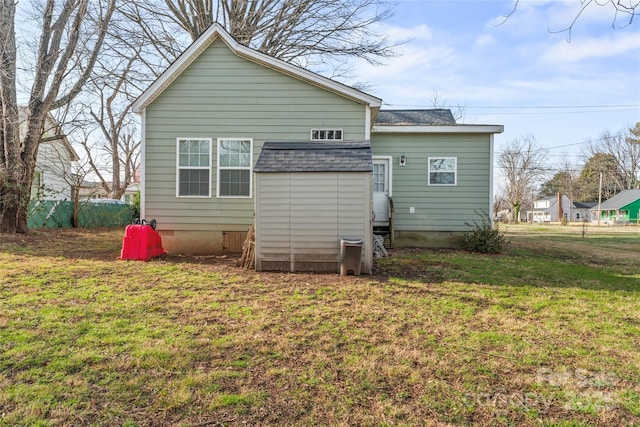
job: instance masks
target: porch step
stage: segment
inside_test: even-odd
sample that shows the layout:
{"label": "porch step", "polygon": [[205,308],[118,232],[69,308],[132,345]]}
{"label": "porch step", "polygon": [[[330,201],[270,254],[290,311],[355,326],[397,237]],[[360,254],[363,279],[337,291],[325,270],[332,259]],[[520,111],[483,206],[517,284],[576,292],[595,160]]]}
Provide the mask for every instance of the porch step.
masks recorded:
{"label": "porch step", "polygon": [[373,226],[373,234],[382,236],[384,239],[384,243],[385,247],[390,248],[392,247],[391,241],[391,237],[390,226]]}

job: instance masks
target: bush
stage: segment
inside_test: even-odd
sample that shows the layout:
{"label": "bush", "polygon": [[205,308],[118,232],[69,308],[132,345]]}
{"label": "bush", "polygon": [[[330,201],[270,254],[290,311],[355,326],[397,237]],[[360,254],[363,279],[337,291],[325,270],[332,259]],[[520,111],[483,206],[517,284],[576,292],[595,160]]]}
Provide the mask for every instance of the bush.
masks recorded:
{"label": "bush", "polygon": [[140,217],[140,191],[139,191],[134,194],[132,202],[133,216],[134,219]]}
{"label": "bush", "polygon": [[485,213],[480,213],[481,218],[480,222],[475,221],[471,224],[467,223],[467,225],[473,228],[464,234],[462,247],[466,250],[471,252],[475,252],[493,254],[501,253],[506,242],[505,236],[501,234],[497,226],[492,225],[488,215]]}

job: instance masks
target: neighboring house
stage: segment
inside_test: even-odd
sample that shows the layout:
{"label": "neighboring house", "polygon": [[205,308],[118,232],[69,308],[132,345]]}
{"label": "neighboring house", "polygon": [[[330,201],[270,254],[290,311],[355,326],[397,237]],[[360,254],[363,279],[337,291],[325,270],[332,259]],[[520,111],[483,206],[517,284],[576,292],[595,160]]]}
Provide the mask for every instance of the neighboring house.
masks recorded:
{"label": "neighboring house", "polygon": [[79,196],[79,200],[83,201],[86,200],[91,199],[108,198],[108,193],[102,186],[100,182],[83,181],[79,187],[78,192]]}
{"label": "neighboring house", "polygon": [[[267,206],[266,191],[287,201],[291,215],[299,208],[308,211],[315,201],[324,200],[332,210],[331,222],[322,221],[320,210],[314,214],[281,217],[282,232],[309,230],[307,243],[307,256],[312,256],[314,248],[332,244],[326,240],[328,235],[337,249],[341,237],[359,238],[368,243],[373,226],[391,231],[396,246],[443,246],[455,244],[480,211],[492,212],[493,135],[504,131],[501,125],[457,125],[449,110],[380,111],[381,99],[261,53],[238,43],[219,25],[213,24],[135,101],[134,110],[142,115],[142,141],[141,215],[144,219],[156,218],[165,249],[171,252],[208,253],[240,250],[246,232],[257,215],[256,248],[262,251],[265,230],[260,222]],[[305,152],[301,157],[281,158],[281,170],[254,170],[266,142],[291,143],[302,150],[306,144],[317,156],[318,164],[329,164],[331,159],[317,150],[350,141],[370,144],[372,185],[366,189],[361,186],[362,171],[349,172],[351,156],[341,157],[339,171],[297,171],[296,166],[307,167],[311,153]],[[354,211],[369,203],[352,230],[343,231],[332,222],[341,211]],[[285,174],[291,186],[267,185],[268,174]],[[281,269],[291,269],[291,254],[283,250]],[[342,197],[342,189],[363,193],[364,198]],[[356,184],[341,174],[361,175]]]}
{"label": "neighboring house", "polygon": [[[31,198],[35,200],[71,200],[72,196],[73,162],[80,159],[57,122],[52,115],[48,113],[43,134],[43,141],[39,144],[31,193]],[[19,112],[20,127],[21,135],[27,112],[26,107],[20,107]]]}
{"label": "neighboring house", "polygon": [[534,201],[533,210],[526,211],[526,217],[528,222],[542,223],[555,222],[561,222],[563,218],[568,221],[573,218],[571,211],[572,207],[572,203],[567,196],[558,194],[557,196],[549,197],[537,200]]}
{"label": "neighboring house", "polygon": [[590,221],[592,218],[591,212],[594,207],[597,206],[597,203],[589,202],[573,202],[572,207],[571,221],[577,222]]}
{"label": "neighboring house", "polygon": [[[600,222],[606,224],[610,224],[638,223],[640,220],[640,189],[633,189],[631,190],[624,190],[605,201],[599,206],[596,204],[592,209],[592,221],[596,221],[600,218]],[[598,216],[598,212],[600,212],[600,217]]]}
{"label": "neighboring house", "polygon": [[[98,199],[105,199],[109,198],[109,194],[103,187],[101,182],[96,182],[84,181],[79,188],[79,200]],[[133,204],[133,198],[140,190],[140,182],[134,182],[129,185],[124,193],[119,200],[127,204]],[[107,182],[108,186],[112,186],[112,182]]]}
{"label": "neighboring house", "polygon": [[122,195],[121,200],[127,204],[132,204],[134,200],[135,195],[140,191],[140,183],[138,182],[132,182],[126,189],[124,194]]}

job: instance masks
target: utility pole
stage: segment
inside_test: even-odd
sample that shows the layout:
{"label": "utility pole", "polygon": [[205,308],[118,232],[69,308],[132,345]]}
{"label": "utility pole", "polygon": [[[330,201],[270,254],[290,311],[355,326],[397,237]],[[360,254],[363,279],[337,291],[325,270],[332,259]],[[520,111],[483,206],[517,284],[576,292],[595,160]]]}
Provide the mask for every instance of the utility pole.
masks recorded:
{"label": "utility pole", "polygon": [[604,173],[600,172],[599,189],[598,208],[598,220],[597,225],[600,226],[601,214],[601,202],[602,190],[603,178],[603,174]]}

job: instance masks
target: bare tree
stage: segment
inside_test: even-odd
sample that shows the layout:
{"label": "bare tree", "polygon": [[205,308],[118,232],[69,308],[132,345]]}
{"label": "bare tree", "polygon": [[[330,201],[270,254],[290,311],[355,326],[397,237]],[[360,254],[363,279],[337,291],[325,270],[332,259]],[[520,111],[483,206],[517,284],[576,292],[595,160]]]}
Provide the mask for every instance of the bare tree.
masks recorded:
{"label": "bare tree", "polygon": [[503,212],[509,208],[508,203],[503,195],[504,194],[495,194],[493,201],[493,218],[499,221],[506,219],[503,217]]}
{"label": "bare tree", "polygon": [[511,141],[507,146],[503,148],[498,157],[497,164],[501,168],[505,181],[504,196],[508,202],[511,208],[514,222],[519,222],[520,212],[524,204],[530,197],[535,190],[535,186],[545,173],[545,160],[547,152],[545,149],[538,147],[534,136],[526,136]]}
{"label": "bare tree", "polygon": [[[582,16],[588,9],[592,9],[598,7],[611,10],[614,12],[612,27],[622,28],[631,25],[640,8],[640,0],[574,0],[579,8],[574,17],[568,22],[566,27],[558,29],[548,29],[552,33],[558,33],[567,32],[567,41],[571,41],[573,29]],[[504,22],[516,12],[521,0],[514,0],[513,7],[511,11],[505,15]]]}
{"label": "bare tree", "polygon": [[137,80],[134,76],[134,66],[138,59],[139,51],[135,51],[129,58],[121,58],[113,64],[113,70],[106,70],[102,64],[99,68],[102,74],[93,79],[92,84],[93,91],[99,101],[85,106],[83,110],[89,114],[91,121],[97,125],[97,131],[94,138],[83,137],[80,143],[83,146],[89,167],[98,178],[102,187],[111,198],[119,199],[133,181],[136,170],[140,165],[139,158],[140,139],[137,137],[136,124],[130,110],[135,96],[138,92],[134,84]]}
{"label": "bare tree", "polygon": [[449,106],[446,100],[441,100],[438,91],[432,91],[432,97],[431,101],[433,108],[447,108],[451,109],[452,114],[456,122],[460,122],[464,120],[466,109],[465,107],[459,104],[453,107]]}
{"label": "bare tree", "polygon": [[[350,57],[362,58],[374,63],[379,59],[392,56],[392,47],[384,37],[375,31],[375,25],[391,16],[391,10],[384,0],[155,0],[142,2],[132,2],[127,11],[129,17],[141,24],[141,30],[159,50],[165,50],[167,57],[176,56],[176,44],[180,42],[176,26],[193,41],[214,21],[224,26],[234,38],[243,44],[274,57],[303,66],[325,63],[329,60]],[[158,22],[164,23],[160,28]]]}
{"label": "bare tree", "polygon": [[136,98],[161,72],[166,66],[179,52],[180,46],[172,39],[164,40],[156,36],[158,43],[149,43],[149,33],[158,34],[166,30],[164,22],[151,19],[138,20],[138,5],[134,2],[123,2],[116,11],[105,40],[105,49],[94,67],[92,75],[82,96],[77,100],[77,104],[70,115],[74,126],[80,126],[81,131],[77,138],[83,149],[87,164],[102,189],[112,198],[120,199],[134,179],[136,171],[140,166],[140,149],[141,141],[137,135],[138,119],[131,112],[132,105]]}
{"label": "bare tree", "polygon": [[0,232],[27,232],[27,209],[38,149],[47,115],[51,111],[67,105],[78,95],[89,78],[101,50],[107,29],[116,6],[116,0],[89,1],[85,0],[67,0],[59,4],[53,0],[47,0],[38,11],[40,15],[40,33],[30,79],[31,85],[24,131],[21,138],[18,116],[17,93],[16,81],[17,77],[16,10],[17,1],[5,1],[0,4],[0,43],[2,47],[2,59],[0,63],[0,109],[2,149],[0,155]]}
{"label": "bare tree", "polygon": [[638,135],[634,136],[634,132],[640,133],[640,123],[637,123],[635,128],[615,133],[607,131],[603,132],[600,138],[589,143],[586,150],[587,157],[591,157],[601,153],[609,156],[616,164],[615,172],[612,176],[620,181],[616,183],[620,190],[636,188],[639,184],[640,162],[640,143],[638,143]]}
{"label": "bare tree", "polygon": [[557,172],[549,179],[542,184],[539,192],[541,196],[554,196],[558,193],[568,196],[571,201],[576,201],[576,198],[579,197],[579,173],[577,167],[572,164],[568,158],[564,158]]}

